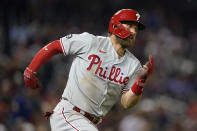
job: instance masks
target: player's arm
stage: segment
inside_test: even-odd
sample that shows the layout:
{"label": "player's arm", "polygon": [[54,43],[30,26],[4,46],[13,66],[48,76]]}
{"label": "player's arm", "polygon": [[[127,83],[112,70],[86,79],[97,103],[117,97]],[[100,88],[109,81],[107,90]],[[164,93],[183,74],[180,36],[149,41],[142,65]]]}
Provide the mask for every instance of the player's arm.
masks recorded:
{"label": "player's arm", "polygon": [[122,106],[126,109],[130,108],[137,104],[140,99],[142,95],[138,95],[134,94],[130,89],[129,91],[127,91],[122,94],[121,101]]}
{"label": "player's arm", "polygon": [[154,64],[152,57],[150,55],[149,60],[146,64],[145,64],[140,72],[137,77],[137,78],[134,83],[130,90],[127,91],[122,94],[121,101],[122,106],[126,109],[130,108],[137,104],[140,99],[142,95],[144,86],[147,79],[152,73],[153,72]]}
{"label": "player's arm", "polygon": [[44,47],[36,54],[27,68],[25,69],[24,74],[24,81],[26,86],[33,89],[40,88],[42,87],[39,81],[36,77],[36,73],[42,65],[48,61],[54,56],[58,54],[62,54],[63,53],[60,42],[61,41],[58,40],[54,41],[50,43]]}

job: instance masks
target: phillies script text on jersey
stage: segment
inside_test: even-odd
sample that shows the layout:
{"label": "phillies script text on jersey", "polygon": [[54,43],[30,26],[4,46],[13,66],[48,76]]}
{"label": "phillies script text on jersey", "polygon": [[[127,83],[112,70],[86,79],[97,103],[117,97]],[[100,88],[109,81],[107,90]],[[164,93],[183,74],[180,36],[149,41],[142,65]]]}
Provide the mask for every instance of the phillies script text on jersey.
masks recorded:
{"label": "phillies script text on jersey", "polygon": [[124,77],[120,76],[121,70],[120,68],[117,68],[114,66],[113,65],[110,71],[109,76],[106,76],[106,69],[104,72],[103,70],[102,66],[101,68],[102,60],[100,60],[100,57],[94,54],[88,56],[88,60],[91,60],[91,62],[88,68],[87,69],[88,71],[91,70],[92,66],[94,65],[98,65],[96,70],[95,72],[96,76],[99,71],[99,76],[105,79],[107,79],[111,81],[113,81],[117,83],[126,85],[129,79],[129,77],[127,76],[123,78]]}

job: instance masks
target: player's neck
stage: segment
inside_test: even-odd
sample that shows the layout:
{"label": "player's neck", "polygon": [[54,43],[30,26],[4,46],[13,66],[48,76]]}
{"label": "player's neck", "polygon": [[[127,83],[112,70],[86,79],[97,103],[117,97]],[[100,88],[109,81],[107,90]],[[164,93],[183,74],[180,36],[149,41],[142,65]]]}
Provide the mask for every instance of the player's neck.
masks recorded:
{"label": "player's neck", "polygon": [[112,44],[112,45],[117,53],[119,57],[120,58],[124,56],[126,49],[127,48],[123,48],[121,44],[117,42],[117,41],[114,35],[110,36],[110,37]]}

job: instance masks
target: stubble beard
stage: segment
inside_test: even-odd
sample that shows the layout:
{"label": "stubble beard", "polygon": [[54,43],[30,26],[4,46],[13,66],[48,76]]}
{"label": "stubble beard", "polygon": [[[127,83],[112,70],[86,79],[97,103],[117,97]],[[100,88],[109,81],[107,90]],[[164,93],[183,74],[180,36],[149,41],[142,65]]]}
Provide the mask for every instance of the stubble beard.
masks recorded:
{"label": "stubble beard", "polygon": [[133,45],[135,40],[134,36],[130,35],[128,38],[124,39],[120,38],[116,36],[117,42],[121,44],[120,45],[124,48],[127,48]]}

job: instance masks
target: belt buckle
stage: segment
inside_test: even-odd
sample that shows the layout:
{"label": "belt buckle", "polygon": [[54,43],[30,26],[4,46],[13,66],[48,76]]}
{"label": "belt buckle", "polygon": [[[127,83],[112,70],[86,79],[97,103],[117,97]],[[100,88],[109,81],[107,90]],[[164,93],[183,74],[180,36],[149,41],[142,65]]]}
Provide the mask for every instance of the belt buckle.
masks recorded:
{"label": "belt buckle", "polygon": [[92,122],[96,124],[97,124],[99,120],[96,118],[94,116]]}
{"label": "belt buckle", "polygon": [[93,118],[92,122],[97,125],[98,124],[100,123],[102,119],[101,118],[93,117]]}

